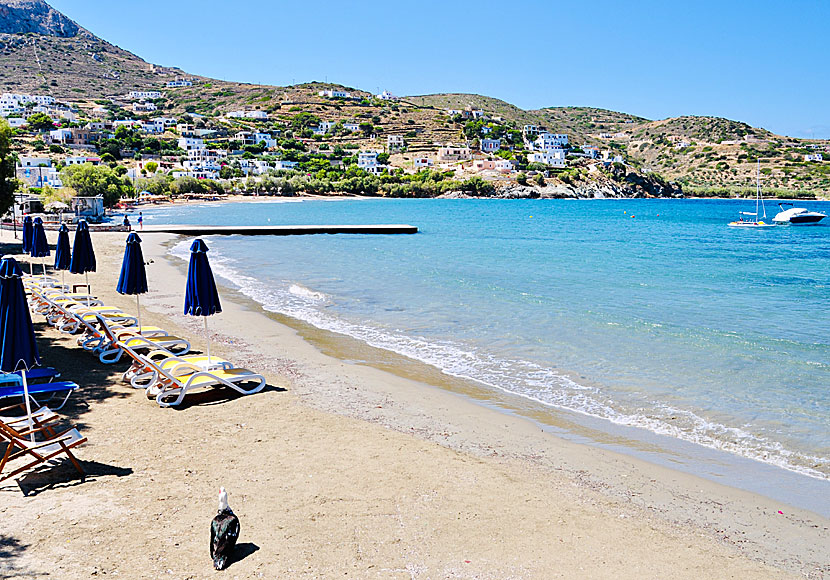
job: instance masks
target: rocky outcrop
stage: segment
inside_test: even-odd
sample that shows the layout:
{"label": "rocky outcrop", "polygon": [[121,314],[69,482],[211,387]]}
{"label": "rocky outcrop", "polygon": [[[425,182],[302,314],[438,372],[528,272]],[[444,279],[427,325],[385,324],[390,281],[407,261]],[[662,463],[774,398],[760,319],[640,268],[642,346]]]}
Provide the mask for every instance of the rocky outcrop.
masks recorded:
{"label": "rocky outcrop", "polygon": [[47,36],[53,36],[63,38],[69,38],[77,36],[82,29],[79,25],[51,7],[44,0],[0,0],[0,33],[11,34],[19,34],[34,33]]}

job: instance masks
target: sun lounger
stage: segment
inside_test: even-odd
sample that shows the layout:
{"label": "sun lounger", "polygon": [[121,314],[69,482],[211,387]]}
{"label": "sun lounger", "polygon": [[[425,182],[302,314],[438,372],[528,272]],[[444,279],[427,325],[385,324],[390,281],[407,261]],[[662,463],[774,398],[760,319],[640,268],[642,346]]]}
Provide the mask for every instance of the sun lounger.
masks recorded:
{"label": "sun lounger", "polygon": [[[59,419],[59,415],[47,407],[42,407],[32,412],[31,417],[27,414],[12,416],[0,415],[0,421],[19,432],[27,434],[32,430],[36,430],[46,425]],[[21,412],[25,412],[25,405],[20,404],[4,409],[0,409],[0,412],[16,411]]]}
{"label": "sun lounger", "polygon": [[[60,377],[60,372],[51,367],[38,367],[26,371],[27,382],[32,383],[44,381],[50,381]],[[0,373],[0,385],[10,383],[15,384],[22,383],[22,371],[16,371],[11,373]]]}
{"label": "sun lounger", "polygon": [[[36,400],[43,396],[49,395],[47,402],[61,393],[66,393],[60,405],[55,407],[55,409],[60,409],[64,406],[72,392],[80,387],[76,383],[68,381],[55,381],[57,382],[29,384],[28,387],[29,397],[38,405],[42,405]],[[0,385],[0,400],[7,398],[16,397],[23,398],[25,394],[22,382],[15,384],[10,384]]]}
{"label": "sun lounger", "polygon": [[[165,371],[175,376],[181,377],[194,372],[194,366],[201,370],[208,370],[229,369],[235,366],[229,361],[218,356],[192,355],[175,355],[165,350],[156,350],[140,355],[130,348],[126,348],[124,352],[133,360],[133,364],[124,374],[122,378],[134,388],[146,389],[154,387],[162,375],[161,371]],[[186,365],[178,370],[179,365]]]}
{"label": "sun lounger", "polygon": [[[132,329],[123,327],[112,327],[110,321],[98,314],[96,323],[108,344],[100,349],[99,360],[106,364],[111,364],[120,360],[125,348],[136,350],[146,350],[150,351],[161,350],[180,355],[185,354],[190,350],[191,345],[186,339],[170,335],[162,335],[146,336],[139,334]],[[175,353],[170,349],[176,349]]]}
{"label": "sun lounger", "polygon": [[[0,481],[3,481],[32,468],[47,462],[62,455],[68,457],[81,476],[82,482],[85,478],[85,474],[80,464],[70,450],[88,441],[77,429],[71,429],[58,433],[44,427],[28,430],[17,430],[0,421],[0,443],[5,442],[6,446],[5,452],[0,460]],[[11,462],[21,458],[29,461],[25,464],[10,471],[4,475],[4,471]],[[33,442],[29,437],[33,432],[40,434],[42,440]]]}
{"label": "sun lounger", "polygon": [[[162,407],[166,407],[178,405],[182,402],[188,391],[200,388],[213,387],[228,387],[244,395],[254,394],[262,390],[267,385],[264,376],[243,368],[232,368],[209,371],[202,370],[196,365],[191,366],[192,374],[183,374],[187,369],[187,365],[181,363],[175,367],[175,372],[182,373],[175,377],[168,371],[160,369],[160,376],[156,384],[146,390],[147,396],[154,399]],[[251,387],[246,389],[243,385],[251,383]]]}

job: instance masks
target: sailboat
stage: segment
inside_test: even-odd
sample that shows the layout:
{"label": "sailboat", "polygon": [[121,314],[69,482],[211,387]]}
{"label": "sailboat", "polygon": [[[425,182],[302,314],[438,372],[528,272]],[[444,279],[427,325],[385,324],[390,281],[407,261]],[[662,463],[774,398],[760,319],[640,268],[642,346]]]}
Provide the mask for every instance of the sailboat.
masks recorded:
{"label": "sailboat", "polygon": [[[763,219],[767,218],[761,193],[760,176],[760,162],[758,159],[757,168],[756,209],[755,213],[749,212],[739,212],[741,216],[738,221],[733,221],[728,224],[731,227],[741,227],[756,228],[775,227],[777,224],[759,221],[759,209],[763,210]],[[745,215],[748,219],[743,219]]]}

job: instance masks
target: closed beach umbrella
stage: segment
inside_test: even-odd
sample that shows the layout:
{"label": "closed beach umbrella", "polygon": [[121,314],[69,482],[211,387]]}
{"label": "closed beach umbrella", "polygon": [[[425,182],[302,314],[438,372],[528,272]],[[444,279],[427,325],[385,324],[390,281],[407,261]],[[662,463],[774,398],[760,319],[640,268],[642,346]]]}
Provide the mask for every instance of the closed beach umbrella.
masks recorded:
{"label": "closed beach umbrella", "polygon": [[[26,215],[23,219],[22,242],[22,252],[25,254],[30,254],[33,234],[33,225],[31,216]],[[30,262],[30,274],[32,274],[31,261]]]}
{"label": "closed beach umbrella", "polygon": [[69,269],[72,274],[85,274],[87,288],[91,295],[91,290],[88,279],[88,272],[92,272],[96,271],[96,261],[87,222],[84,220],[80,220],[77,226],[72,252]]}
{"label": "closed beach umbrella", "polygon": [[[26,371],[39,362],[37,347],[33,327],[22,281],[22,271],[14,258],[8,257],[0,261],[0,336],[2,340],[0,355],[0,370],[7,372],[21,370],[25,402],[28,417],[31,425],[31,408],[29,398]],[[34,442],[34,432],[30,436]]]}
{"label": "closed beach umbrella", "polygon": [[128,295],[135,295],[137,304],[138,314],[138,327],[140,333],[141,325],[140,305],[139,298],[140,294],[146,293],[148,290],[145,267],[141,245],[141,240],[136,233],[130,233],[126,241],[126,246],[119,278],[116,288],[118,293]]}
{"label": "closed beach umbrella", "polygon": [[188,270],[184,309],[184,315],[203,316],[204,320],[207,343],[208,364],[210,364],[210,338],[208,333],[207,316],[222,312],[217,289],[210,265],[206,254],[209,249],[201,239],[196,239],[190,248],[191,254]]}
{"label": "closed beach umbrella", "polygon": [[[41,217],[34,218],[32,240],[30,251],[30,255],[34,258],[44,258],[50,255],[49,247]],[[46,276],[45,265],[45,260],[42,260],[43,273],[44,277]]]}
{"label": "closed beach umbrella", "polygon": [[62,279],[62,285],[64,281],[64,272],[70,268],[71,254],[69,239],[68,228],[65,224],[62,224],[59,231],[56,249],[54,268],[61,271]]}

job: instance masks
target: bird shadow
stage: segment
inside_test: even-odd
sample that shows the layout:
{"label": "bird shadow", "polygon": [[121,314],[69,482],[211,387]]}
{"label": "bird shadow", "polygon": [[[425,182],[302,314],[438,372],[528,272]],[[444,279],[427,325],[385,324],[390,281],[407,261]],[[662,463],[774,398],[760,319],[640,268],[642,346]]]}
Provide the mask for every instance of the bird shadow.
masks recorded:
{"label": "bird shadow", "polygon": [[245,542],[236,544],[234,551],[231,556],[228,566],[232,565],[235,563],[243,560],[260,549],[259,546],[251,542]]}
{"label": "bird shadow", "polygon": [[130,476],[133,472],[133,468],[118,467],[94,461],[79,461],[85,473],[85,477],[83,481],[77,471],[68,459],[63,459],[56,462],[50,462],[28,472],[16,480],[18,486],[25,496],[30,497],[50,490],[74,487],[89,481],[109,476],[120,477]]}

